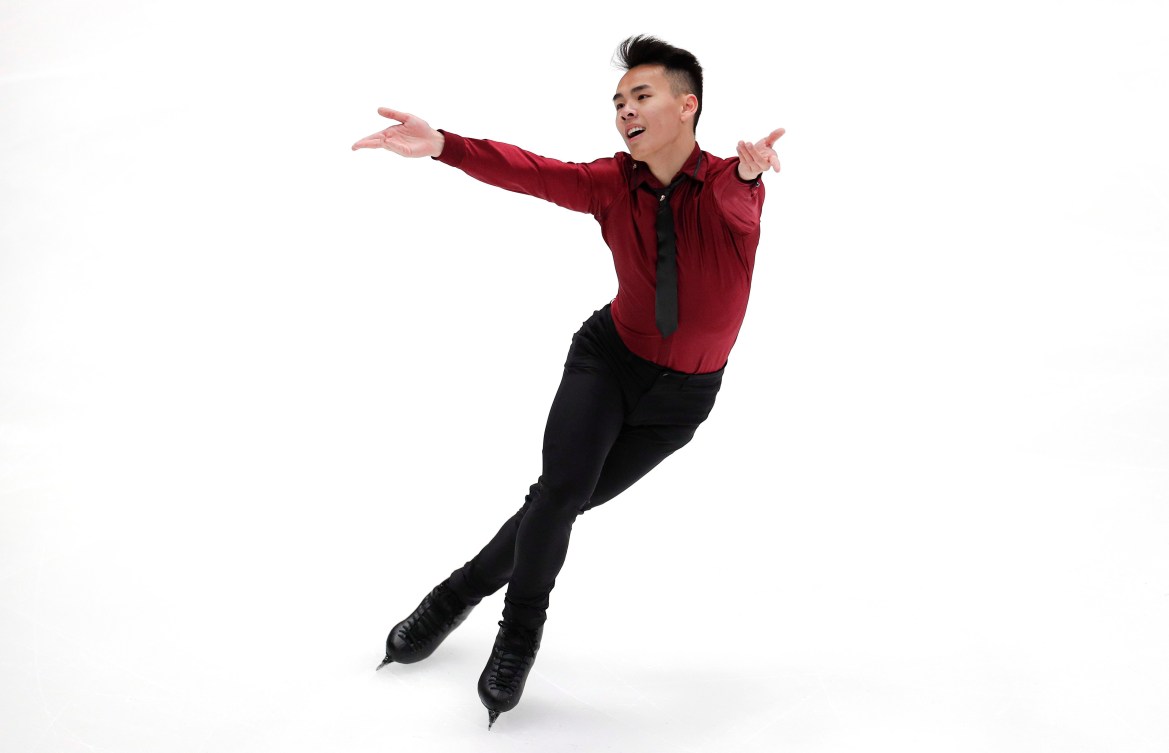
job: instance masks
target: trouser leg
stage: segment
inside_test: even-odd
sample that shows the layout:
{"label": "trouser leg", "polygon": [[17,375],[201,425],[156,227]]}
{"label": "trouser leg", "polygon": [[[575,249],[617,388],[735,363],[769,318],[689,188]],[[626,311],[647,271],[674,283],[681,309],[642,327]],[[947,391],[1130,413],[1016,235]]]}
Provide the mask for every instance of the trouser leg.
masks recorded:
{"label": "trouser leg", "polygon": [[[451,575],[451,588],[467,602],[478,601],[513,580],[517,565],[521,571],[509,591],[505,613],[532,625],[543,622],[550,591],[563,564],[574,519],[579,513],[613,499],[660,463],[666,457],[688,443],[713,406],[722,375],[693,377],[667,372],[632,355],[620,343],[610,321],[595,317],[578,332],[565,366],[565,372],[545,428],[544,473],[530,491],[522,508],[507,520],[488,544],[471,560]],[[533,506],[539,511],[528,522]],[[527,543],[520,544],[521,527]]]}
{"label": "trouser leg", "polygon": [[544,437],[542,475],[532,488],[527,507],[516,530],[513,570],[505,600],[504,619],[534,629],[544,623],[550,593],[566,557],[573,521],[589,502],[610,449],[619,435],[624,421],[624,406],[621,386],[615,375],[600,364],[569,362],[549,415]]}
{"label": "trouser leg", "polygon": [[[697,428],[697,424],[677,426],[624,426],[606,457],[592,496],[582,512],[609,501],[631,486],[671,454],[689,442]],[[539,492],[535,484],[521,508],[507,520],[479,553],[451,575],[450,587],[467,603],[476,602],[505,586],[511,578],[515,559],[516,537],[520,524],[531,503],[532,494]]]}
{"label": "trouser leg", "polygon": [[529,507],[531,497],[530,493],[525,500],[525,504],[503,524],[495,535],[478,554],[450,575],[450,588],[467,603],[476,602],[505,586],[511,578],[514,560],[516,534],[521,520]]}
{"label": "trouser leg", "polygon": [[[535,557],[533,567],[542,572],[550,570],[558,572],[562,563],[573,518],[588,501],[609,448],[621,429],[625,411],[621,383],[613,371],[584,344],[574,342],[558,390],[552,404],[545,429],[543,453],[543,475],[531,488],[523,506],[507,520],[477,555],[451,574],[450,586],[466,602],[478,601],[512,581],[515,562],[524,557]],[[543,543],[529,543],[526,553],[517,552],[517,539],[523,522],[531,513],[534,505],[541,508],[529,524],[529,538],[548,537]],[[540,576],[538,585],[521,579],[521,595],[526,585],[542,590],[546,579]],[[537,604],[546,601],[546,595],[533,599]]]}
{"label": "trouser leg", "polygon": [[647,474],[669,456],[689,442],[697,429],[697,425],[682,427],[625,427],[611,449],[591,499],[582,512],[589,510],[613,499]]}

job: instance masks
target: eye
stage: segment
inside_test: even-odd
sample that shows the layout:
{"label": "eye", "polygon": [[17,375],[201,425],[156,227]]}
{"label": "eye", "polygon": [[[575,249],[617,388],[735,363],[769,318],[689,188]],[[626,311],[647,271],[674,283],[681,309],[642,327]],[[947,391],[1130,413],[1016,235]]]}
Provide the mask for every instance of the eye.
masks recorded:
{"label": "eye", "polygon": [[642,99],[647,98],[651,95],[645,94],[640,94],[639,96],[638,94],[638,99]]}
{"label": "eye", "polygon": [[623,103],[620,103],[616,104],[616,109],[619,110],[623,107]]}

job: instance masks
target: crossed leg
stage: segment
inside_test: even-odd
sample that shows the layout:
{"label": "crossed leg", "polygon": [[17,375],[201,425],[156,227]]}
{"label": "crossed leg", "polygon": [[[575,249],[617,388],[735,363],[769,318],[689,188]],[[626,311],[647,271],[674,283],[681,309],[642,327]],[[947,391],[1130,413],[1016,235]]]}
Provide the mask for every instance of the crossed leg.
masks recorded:
{"label": "crossed leg", "polygon": [[451,576],[451,588],[467,602],[475,602],[509,584],[503,617],[534,628],[545,620],[549,594],[566,557],[572,525],[578,515],[619,495],[692,438],[699,424],[628,424],[619,383],[605,368],[566,368],[545,429],[543,472],[538,482],[532,486],[523,506],[506,522],[484,548]]}

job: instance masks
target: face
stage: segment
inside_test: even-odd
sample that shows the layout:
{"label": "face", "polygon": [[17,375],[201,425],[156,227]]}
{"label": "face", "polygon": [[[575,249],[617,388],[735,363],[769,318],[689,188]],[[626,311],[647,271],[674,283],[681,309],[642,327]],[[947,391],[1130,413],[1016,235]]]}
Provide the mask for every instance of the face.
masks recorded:
{"label": "face", "polygon": [[645,161],[661,151],[693,137],[692,123],[698,100],[691,94],[674,95],[663,65],[646,65],[632,68],[619,81],[614,101],[616,112],[616,126],[634,159]]}

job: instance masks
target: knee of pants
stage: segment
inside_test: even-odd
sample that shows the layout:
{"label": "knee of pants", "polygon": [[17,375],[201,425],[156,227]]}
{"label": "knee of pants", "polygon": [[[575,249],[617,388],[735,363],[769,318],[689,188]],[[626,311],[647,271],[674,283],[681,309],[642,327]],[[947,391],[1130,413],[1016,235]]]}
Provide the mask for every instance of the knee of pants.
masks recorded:
{"label": "knee of pants", "polygon": [[590,494],[586,491],[564,484],[552,483],[542,480],[532,486],[528,498],[528,503],[552,513],[574,517],[579,514],[589,501]]}

